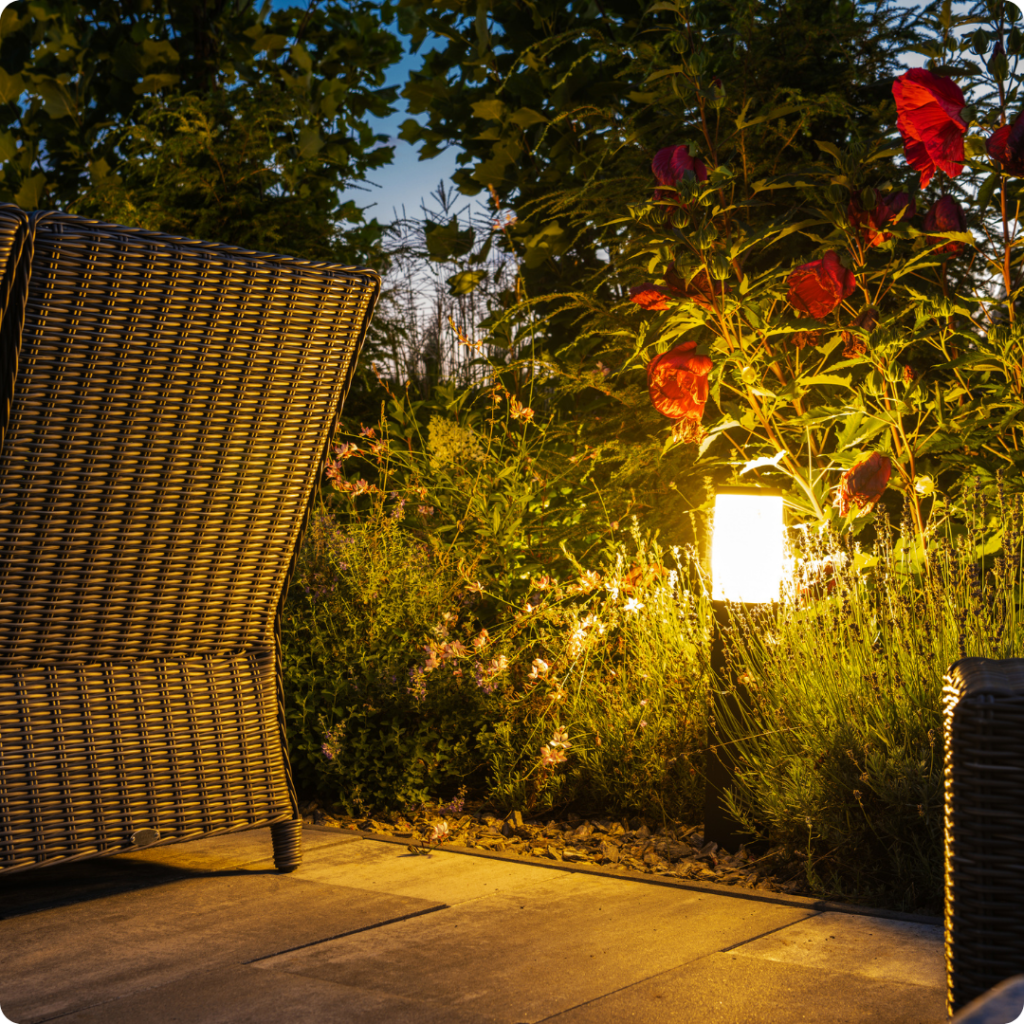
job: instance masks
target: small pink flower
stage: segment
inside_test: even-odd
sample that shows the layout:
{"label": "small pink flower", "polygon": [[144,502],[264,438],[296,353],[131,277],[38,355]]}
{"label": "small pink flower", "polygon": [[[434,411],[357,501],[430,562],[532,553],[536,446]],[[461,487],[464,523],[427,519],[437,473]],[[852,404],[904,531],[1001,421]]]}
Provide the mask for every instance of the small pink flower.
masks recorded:
{"label": "small pink flower", "polygon": [[447,821],[443,819],[433,825],[429,838],[429,842],[440,843],[449,837],[449,827]]}
{"label": "small pink flower", "polygon": [[344,443],[339,445],[335,445],[335,453],[340,459],[345,460],[361,453],[356,444],[350,443]]}
{"label": "small pink flower", "polygon": [[532,661],[532,669],[528,676],[528,679],[535,680],[547,675],[549,671],[549,665],[543,659],[537,658]]}
{"label": "small pink flower", "polygon": [[473,647],[478,650],[485,646],[489,641],[489,633],[485,627],[473,640],[472,643]]}
{"label": "small pink flower", "polygon": [[423,668],[423,672],[429,672],[436,668],[440,665],[437,654],[431,645],[427,644],[424,648],[427,658]]}
{"label": "small pink flower", "polygon": [[559,749],[554,749],[546,745],[541,748],[541,754],[540,763],[542,767],[552,767],[561,763],[564,763],[567,759],[564,753]]}
{"label": "small pink flower", "polygon": [[366,437],[372,439],[376,437],[375,430],[373,427],[367,427],[361,424],[360,433],[361,435]]}
{"label": "small pink flower", "polygon": [[435,510],[430,506],[419,505],[417,508],[417,513],[425,518],[432,516]]}
{"label": "small pink flower", "polygon": [[371,488],[367,480],[361,478],[356,483],[351,486],[352,494],[358,495],[370,492]]}
{"label": "small pink flower", "polygon": [[521,404],[515,396],[510,396],[510,410],[511,416],[515,419],[519,419],[528,422],[532,420],[534,416],[534,410]]}
{"label": "small pink flower", "polygon": [[647,723],[646,720],[641,720],[639,724],[640,728],[643,729],[647,727]]}
{"label": "small pink flower", "polygon": [[607,377],[610,372],[610,368],[605,366],[601,361],[596,364],[597,368],[601,373],[603,377]]}
{"label": "small pink flower", "polygon": [[462,642],[458,640],[454,640],[449,643],[445,643],[442,647],[442,657],[446,659],[453,657],[461,657],[469,654],[469,651]]}
{"label": "small pink flower", "polygon": [[560,748],[567,749],[572,746],[568,738],[567,729],[560,727],[556,727],[554,733],[553,737],[549,742],[548,746],[552,748]]}

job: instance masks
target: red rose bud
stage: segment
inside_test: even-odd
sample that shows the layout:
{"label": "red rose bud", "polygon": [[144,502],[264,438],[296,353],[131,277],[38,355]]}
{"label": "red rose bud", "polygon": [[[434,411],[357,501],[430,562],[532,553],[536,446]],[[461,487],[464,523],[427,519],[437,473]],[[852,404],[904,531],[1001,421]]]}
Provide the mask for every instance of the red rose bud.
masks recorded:
{"label": "red rose bud", "polygon": [[[941,196],[924,217],[923,222],[923,230],[928,231],[938,231],[949,232],[966,230],[966,220],[964,212],[957,202],[949,196]],[[958,242],[950,241],[937,250],[937,254],[948,253],[955,255],[963,250],[964,245]],[[930,245],[937,245],[945,240],[941,238],[929,236],[927,240]]]}
{"label": "red rose bud", "polygon": [[882,229],[898,219],[903,222],[916,214],[916,205],[912,197],[906,192],[896,193],[885,200],[879,199],[872,211],[865,211],[856,197],[850,200],[848,211],[848,216],[851,224],[863,237],[868,246],[878,245],[892,237],[891,232],[886,232]]}
{"label": "red rose bud", "polygon": [[[867,345],[861,336],[850,331],[844,331],[840,334],[844,345],[843,354],[844,358],[856,358],[867,354]],[[877,309],[869,307],[859,314],[853,322],[852,326],[860,328],[868,332],[873,330],[877,322]]]}
{"label": "red rose bud", "polygon": [[798,331],[790,335],[790,341],[796,348],[802,349],[809,346],[812,347],[816,346],[820,340],[820,332],[816,331]]}
{"label": "red rose bud", "polygon": [[1024,111],[1021,111],[1012,124],[1005,125],[996,130],[986,142],[987,151],[1005,173],[1024,178]]}
{"label": "red rose bud", "polygon": [[893,93],[897,109],[897,125],[902,137],[908,164],[921,173],[921,187],[926,188],[936,170],[942,170],[953,179],[962,172],[964,160],[964,138],[968,125],[961,115],[966,103],[961,90],[951,79],[936,75],[923,68],[914,68],[894,80]]}
{"label": "red rose bud", "polygon": [[645,283],[630,288],[629,297],[631,301],[645,309],[653,311],[660,311],[669,308],[669,298],[671,294],[669,289],[649,283]]}
{"label": "red rose bud", "polygon": [[859,516],[869,511],[882,495],[889,481],[891,473],[891,463],[888,457],[876,452],[857,460],[851,468],[843,474],[833,503],[839,510],[841,516],[846,516],[851,507],[857,507]]}
{"label": "red rose bud", "polygon": [[797,311],[816,319],[822,319],[830,313],[853,292],[856,282],[852,272],[843,267],[836,252],[830,251],[820,260],[810,262],[795,269],[787,279],[789,304]]}
{"label": "red rose bud", "polygon": [[682,179],[686,171],[692,171],[698,181],[705,181],[707,177],[707,168],[701,160],[690,156],[687,144],[664,148],[657,153],[652,162],[652,171],[661,186],[673,188],[678,180]]}
{"label": "red rose bud", "polygon": [[714,365],[709,358],[695,353],[696,344],[691,341],[682,344],[654,358],[648,365],[647,374],[649,393],[653,404],[657,411],[668,418],[676,420],[687,419],[699,424],[708,396],[708,374]]}
{"label": "red rose bud", "polygon": [[688,284],[671,271],[665,276],[669,284],[674,286],[680,295],[689,299],[709,312],[716,312],[716,299],[722,297],[726,290],[722,281],[712,280],[706,270],[701,269]]}

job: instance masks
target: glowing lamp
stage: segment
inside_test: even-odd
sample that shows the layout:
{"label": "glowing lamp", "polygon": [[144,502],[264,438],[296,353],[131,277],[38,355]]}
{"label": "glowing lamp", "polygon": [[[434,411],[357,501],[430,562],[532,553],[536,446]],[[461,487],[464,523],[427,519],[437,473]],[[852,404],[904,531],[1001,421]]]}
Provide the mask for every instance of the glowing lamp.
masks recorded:
{"label": "glowing lamp", "polygon": [[781,493],[766,489],[729,488],[718,492],[715,500],[711,556],[712,598],[717,601],[753,603],[766,603],[779,600],[784,564],[784,540],[783,499]]}

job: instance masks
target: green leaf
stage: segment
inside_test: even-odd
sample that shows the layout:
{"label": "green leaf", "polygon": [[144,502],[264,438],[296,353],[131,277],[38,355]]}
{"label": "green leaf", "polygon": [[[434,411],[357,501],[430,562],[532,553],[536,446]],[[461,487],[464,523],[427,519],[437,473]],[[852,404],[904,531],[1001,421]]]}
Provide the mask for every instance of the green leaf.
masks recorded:
{"label": "green leaf", "polygon": [[152,74],[146,76],[138,83],[133,86],[133,92],[138,95],[142,95],[154,93],[160,89],[172,86],[177,84],[181,81],[181,76],[176,74]]}
{"label": "green leaf", "polygon": [[254,41],[253,46],[254,53],[259,53],[263,51],[281,50],[285,48],[288,42],[288,37],[284,35],[269,33],[260,36]]}
{"label": "green leaf", "polygon": [[291,49],[291,55],[296,64],[304,73],[308,74],[312,73],[313,65],[311,57],[302,44],[297,42]]}
{"label": "green leaf", "polygon": [[15,203],[24,210],[32,210],[38,208],[41,199],[46,185],[46,177],[44,173],[40,172],[24,180],[19,190],[15,196]]}
{"label": "green leaf", "polygon": [[823,152],[827,153],[833,157],[839,166],[842,162],[842,155],[838,149],[833,143],[814,140],[817,147]]}
{"label": "green leaf", "polygon": [[43,100],[43,105],[46,112],[52,119],[59,119],[73,114],[73,107],[69,95],[63,86],[55,79],[39,76],[36,81],[36,91]]}
{"label": "green leaf", "polygon": [[507,110],[505,103],[497,99],[487,99],[472,104],[471,108],[475,117],[485,120],[491,120],[500,121],[503,117]]}
{"label": "green leaf", "polygon": [[10,75],[0,67],[0,102],[9,103],[16,101],[23,91],[25,87],[25,83],[21,74]]}
{"label": "green leaf", "polygon": [[809,387],[813,385],[832,385],[850,388],[852,385],[849,378],[827,374],[821,374],[803,378],[798,378],[797,382],[803,387]]}
{"label": "green leaf", "polygon": [[470,294],[487,276],[487,272],[483,270],[469,270],[458,273],[447,279],[450,294],[454,296]]}
{"label": "green leaf", "polygon": [[765,114],[751,120],[745,120],[743,113],[736,119],[735,123],[738,130],[743,130],[766,121],[782,117],[794,112],[800,111],[802,107],[795,105],[777,107]]}
{"label": "green leaf", "polygon": [[0,135],[0,163],[10,161],[17,155],[18,149],[17,141],[14,135],[10,132],[5,132]]}
{"label": "green leaf", "polygon": [[976,203],[979,216],[984,213],[992,199],[996,188],[999,183],[1000,175],[993,173],[986,177],[979,190]]}
{"label": "green leaf", "polygon": [[523,107],[510,117],[511,122],[524,129],[534,124],[543,123],[547,123],[548,119],[542,114],[530,108]]}
{"label": "green leaf", "polygon": [[429,256],[436,261],[443,261],[464,256],[471,251],[475,238],[475,233],[471,227],[460,232],[457,217],[453,216],[447,225],[428,221],[425,225],[426,244]]}
{"label": "green leaf", "polygon": [[0,13],[0,24],[3,27],[0,30],[5,36],[16,32],[26,23],[32,20],[32,14],[26,13],[24,18],[19,17],[18,9],[9,1]]}
{"label": "green leaf", "polygon": [[304,159],[310,159],[316,156],[323,147],[324,143],[317,126],[304,126],[299,130],[298,148],[300,156]]}
{"label": "green leaf", "polygon": [[879,160],[887,159],[904,153],[902,148],[889,148],[878,151],[866,159],[864,163],[870,163]]}

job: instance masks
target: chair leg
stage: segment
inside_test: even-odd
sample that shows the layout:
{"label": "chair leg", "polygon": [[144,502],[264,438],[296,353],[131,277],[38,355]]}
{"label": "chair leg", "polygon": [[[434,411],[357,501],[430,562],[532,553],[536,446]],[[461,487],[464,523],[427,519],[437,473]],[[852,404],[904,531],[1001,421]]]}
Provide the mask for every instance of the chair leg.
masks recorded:
{"label": "chair leg", "polygon": [[302,859],[302,819],[293,819],[288,821],[277,823],[270,825],[275,865],[280,873],[290,873],[298,867]]}

